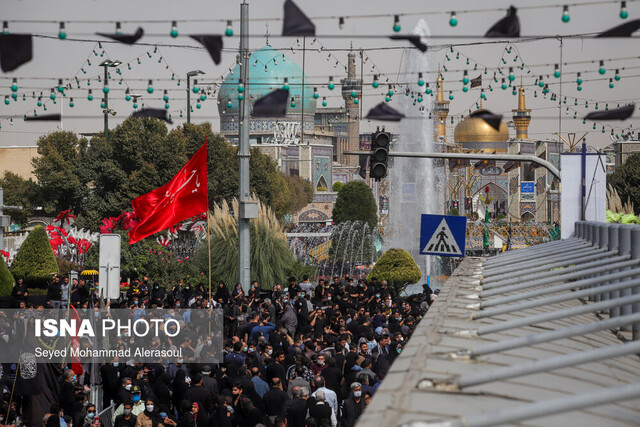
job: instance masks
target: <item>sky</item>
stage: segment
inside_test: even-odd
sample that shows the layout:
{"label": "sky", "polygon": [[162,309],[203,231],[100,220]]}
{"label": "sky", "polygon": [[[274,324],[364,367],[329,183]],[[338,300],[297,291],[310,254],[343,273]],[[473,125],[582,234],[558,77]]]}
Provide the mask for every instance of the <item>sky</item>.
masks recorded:
{"label": "sky", "polygon": [[[333,107],[344,104],[338,89],[327,90],[328,77],[342,78],[349,48],[364,52],[363,76],[365,90],[361,104],[364,113],[383,100],[389,88],[385,83],[395,84],[391,105],[397,105],[406,87],[418,94],[418,76],[402,74],[403,49],[410,44],[385,38],[393,33],[393,15],[400,14],[401,34],[409,32],[421,18],[426,21],[434,37],[427,41],[432,67],[422,74],[433,88],[439,63],[445,79],[445,98],[452,90],[450,113],[455,123],[447,122],[449,135],[462,117],[475,109],[480,97],[479,88],[463,92],[463,71],[467,70],[469,79],[482,75],[486,98],[482,106],[510,120],[511,111],[518,104],[510,89],[501,90],[502,78],[508,83],[509,66],[514,68],[515,83],[524,82],[528,108],[533,109],[529,137],[557,139],[556,132],[586,134],[589,146],[603,147],[611,143],[611,125],[616,135],[630,126],[637,132],[640,114],[627,121],[604,124],[583,124],[582,117],[592,110],[612,108],[640,98],[640,44],[634,39],[554,38],[499,42],[481,37],[493,23],[503,17],[509,5],[530,7],[533,2],[488,0],[481,2],[466,0],[439,3],[414,0],[383,1],[377,0],[296,0],[297,5],[316,23],[316,40],[307,39],[306,78]],[[198,79],[201,87],[214,86],[235,65],[239,39],[240,0],[196,0],[184,1],[148,0],[102,2],[95,0],[3,0],[0,4],[0,17],[9,21],[9,32],[43,35],[34,39],[34,59],[11,73],[0,73],[0,96],[11,95],[12,78],[18,78],[18,100],[0,104],[0,146],[35,145],[40,136],[59,129],[91,134],[104,129],[100,103],[102,83],[95,79],[104,71],[98,64],[106,58],[122,60],[121,74],[112,73],[109,107],[117,113],[109,119],[111,129],[133,112],[132,103],[125,100],[125,89],[144,95],[138,103],[161,109],[166,103],[161,99],[166,88],[175,128],[186,121],[186,72],[199,69],[207,73]],[[640,17],[639,1],[627,1],[628,19],[620,19],[620,1],[588,6],[591,1],[578,0],[569,10],[570,22],[562,23],[563,5],[546,1],[535,2],[535,9],[520,9],[521,37],[596,33]],[[251,50],[265,46],[268,31],[270,44],[302,66],[301,39],[280,37],[282,28],[283,0],[249,1]],[[221,64],[215,65],[206,52],[186,34],[193,33],[223,34],[228,19],[233,20],[234,37],[225,37]],[[140,25],[146,31],[140,45],[127,46],[107,42],[95,32],[114,32],[116,22],[121,20],[123,33],[132,33]],[[210,121],[219,130],[216,96],[209,96],[192,115],[192,122]],[[21,117],[34,114],[62,112],[62,123],[24,122]],[[73,85],[64,100],[58,92],[55,105],[49,98],[50,88],[57,86],[58,78]],[[533,86],[541,74],[551,93],[543,97],[542,88]],[[171,20],[178,20],[179,37],[170,38]],[[67,40],[57,39],[60,21],[65,21]],[[450,11],[456,11],[458,25],[449,26]],[[380,74],[381,87],[372,88],[373,74]],[[614,78],[616,68],[621,78],[609,89],[609,78]],[[582,91],[577,91],[577,72],[582,72]],[[496,83],[491,80],[498,66],[503,70]],[[561,78],[554,77],[555,64],[561,64]],[[378,124],[364,121],[361,128],[365,131]],[[598,74],[600,60],[604,60],[605,75]],[[150,96],[146,91],[150,79],[155,90]],[[93,89],[94,101],[87,101],[88,88]],[[340,16],[346,17],[343,29],[338,26]],[[43,107],[36,106],[41,91]],[[81,88],[76,89],[75,76],[80,80]],[[417,103],[415,117],[422,116]],[[74,108],[68,107],[73,96]],[[361,15],[378,15],[369,19]]]}

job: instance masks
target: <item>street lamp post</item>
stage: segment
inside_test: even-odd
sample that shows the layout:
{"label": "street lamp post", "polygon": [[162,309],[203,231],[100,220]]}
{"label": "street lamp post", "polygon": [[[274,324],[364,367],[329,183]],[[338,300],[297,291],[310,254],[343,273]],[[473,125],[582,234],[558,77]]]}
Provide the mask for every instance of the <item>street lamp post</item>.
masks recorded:
{"label": "street lamp post", "polygon": [[187,72],[187,123],[190,123],[190,99],[191,87],[190,80],[192,76],[196,76],[198,75],[205,74],[206,73],[200,70],[193,70],[195,71],[191,71]]}
{"label": "street lamp post", "polygon": [[104,70],[103,93],[104,97],[104,104],[105,106],[103,110],[104,120],[104,128],[105,142],[108,142],[108,117],[110,112],[108,104],[108,94],[109,90],[108,81],[108,67],[117,67],[123,63],[118,60],[106,60],[98,65],[103,66]]}

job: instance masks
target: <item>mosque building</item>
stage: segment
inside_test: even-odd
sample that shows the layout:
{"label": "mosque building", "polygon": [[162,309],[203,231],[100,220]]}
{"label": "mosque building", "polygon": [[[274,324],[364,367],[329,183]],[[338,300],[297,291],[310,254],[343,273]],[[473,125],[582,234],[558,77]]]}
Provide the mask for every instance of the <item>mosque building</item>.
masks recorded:
{"label": "mosque building", "polygon": [[[485,199],[489,198],[488,209],[490,218],[507,220],[513,222],[529,221],[540,222],[560,222],[560,202],[559,181],[545,169],[528,162],[518,162],[494,160],[475,161],[451,160],[446,170],[447,212],[456,207],[460,214],[475,213],[482,219],[485,215]],[[493,126],[479,116],[485,111],[480,102],[479,109],[467,116],[456,125],[453,134],[453,143],[444,143],[444,148],[451,152],[492,154],[499,153],[535,155],[550,162],[559,168],[560,154],[563,145],[559,142],[550,140],[535,140],[528,137],[528,130],[531,120],[531,110],[526,108],[524,88],[521,84],[518,90],[518,108],[513,110],[512,120],[507,125],[501,120]],[[436,140],[447,142],[445,120],[449,111],[448,101],[444,102],[442,77],[438,76],[438,89],[434,111]],[[515,139],[509,137],[509,127],[514,127],[516,131]]]}

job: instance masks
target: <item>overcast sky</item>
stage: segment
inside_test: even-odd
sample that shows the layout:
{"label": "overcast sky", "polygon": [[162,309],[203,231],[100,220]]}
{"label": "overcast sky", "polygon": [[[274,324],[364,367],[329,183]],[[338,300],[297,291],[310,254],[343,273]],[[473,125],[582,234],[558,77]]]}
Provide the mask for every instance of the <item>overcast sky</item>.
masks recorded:
{"label": "overcast sky", "polygon": [[[487,94],[484,108],[510,116],[518,102],[509,90],[500,89],[501,81],[512,65],[518,83],[522,74],[527,96],[527,107],[533,109],[530,133],[531,138],[554,138],[560,127],[558,103],[542,97],[541,88],[533,89],[534,80],[541,74],[552,92],[559,93],[562,79],[562,123],[562,132],[589,132],[589,144],[601,147],[609,144],[611,127],[592,129],[592,123],[583,124],[580,118],[596,107],[602,109],[637,100],[640,90],[640,45],[636,39],[564,39],[561,52],[559,39],[520,42],[514,41],[510,54],[506,50],[507,44],[474,44],[488,39],[458,37],[482,35],[505,11],[462,13],[467,10],[507,8],[510,4],[528,6],[533,2],[475,1],[428,2],[416,0],[385,1],[375,0],[296,0],[310,18],[336,16],[331,19],[315,19],[318,37],[314,44],[308,39],[306,56],[307,78],[334,107],[343,104],[339,90],[330,91],[325,87],[330,74],[337,79],[343,75],[347,48],[364,49],[368,60],[364,67],[365,94],[362,101],[364,112],[384,99],[387,88],[372,89],[372,73],[381,73],[392,82],[409,83],[417,91],[417,76],[398,75],[403,55],[401,49],[380,49],[408,46],[406,42],[393,42],[383,38],[357,38],[352,35],[392,35],[393,14],[432,12],[401,17],[402,33],[410,31],[422,16],[436,37],[429,42],[435,70],[439,62],[451,70],[445,74],[445,89],[454,91],[451,106],[454,124],[448,123],[448,133],[480,98],[479,88],[462,93],[462,70],[468,70],[469,79],[489,68],[482,82]],[[10,95],[11,78],[18,77],[18,101],[0,107],[0,146],[35,145],[38,137],[55,129],[57,124],[25,122],[20,118],[25,114],[59,112],[63,104],[63,129],[88,133],[102,131],[101,84],[94,78],[103,72],[98,64],[107,57],[122,60],[122,85],[117,84],[121,77],[114,73],[111,81],[110,105],[117,113],[110,121],[112,127],[132,113],[132,104],[124,100],[124,88],[145,95],[140,103],[161,109],[163,90],[167,88],[175,126],[186,121],[185,77],[188,70],[200,69],[206,72],[199,82],[216,82],[234,66],[238,45],[240,2],[236,0],[215,1],[211,0],[170,1],[164,0],[111,1],[73,0],[1,0],[0,15],[3,20],[46,20],[50,23],[9,22],[10,32],[57,36],[59,21],[66,21],[67,40],[35,38],[34,59],[11,73],[0,74],[1,96]],[[569,24],[561,22],[562,6],[519,11],[522,36],[582,34],[601,31],[625,22],[619,17],[620,2],[602,5],[571,7]],[[250,23],[251,49],[263,47],[268,24],[271,44],[302,66],[302,54],[296,38],[280,38],[283,0],[250,1],[250,18],[261,19]],[[235,37],[226,37],[222,63],[216,66],[204,50],[197,48],[198,44],[185,35],[192,33],[223,33],[226,19],[234,19]],[[102,40],[95,32],[114,32],[116,21],[122,21],[123,32],[132,32],[141,25],[146,34],[141,41],[152,46],[128,46],[106,43],[99,49],[95,41]],[[211,121],[215,130],[219,130],[218,113],[215,97],[209,97],[192,116],[192,122]],[[59,95],[55,106],[49,99],[49,90],[60,79],[71,83],[76,75],[81,81],[81,89],[69,90],[64,103]],[[628,0],[629,21],[640,17],[640,3]],[[639,127],[638,111],[633,120],[613,123],[617,134],[621,127]],[[172,20],[192,21],[178,23],[179,38],[168,37]],[[46,112],[31,97],[32,91],[43,92]],[[561,79],[553,77],[554,64],[559,63],[561,54],[564,65]],[[455,28],[449,25],[449,11],[456,9],[458,24]],[[493,70],[500,66],[504,69],[505,75],[492,83]],[[93,101],[87,101],[87,77],[92,77]],[[618,68],[621,78],[611,90],[608,79],[613,77]],[[576,72],[582,72],[582,92],[576,89]],[[149,96],[146,91],[148,79],[153,79],[155,91]],[[598,75],[599,61],[605,59],[605,76]],[[363,14],[381,14],[381,18],[354,18]],[[342,31],[338,26],[338,15],[347,17]],[[156,19],[159,23],[123,22]],[[424,77],[427,82],[436,80],[433,73]],[[69,108],[69,97],[74,97],[75,108]],[[344,49],[331,52],[332,58],[327,61],[329,49]],[[79,20],[98,21],[93,23],[73,23]],[[105,57],[94,56],[93,50],[100,54],[104,49]],[[493,93],[487,90],[488,83],[494,87]],[[570,64],[577,61],[590,61],[585,64]],[[10,124],[10,115],[19,116]],[[161,47],[164,43],[180,47]],[[328,50],[318,52],[320,44]],[[345,37],[333,38],[323,36],[340,35]],[[178,118],[181,108],[185,118]],[[520,72],[521,60],[526,68]],[[160,46],[154,54],[154,43]],[[364,123],[364,130],[373,125]],[[547,1],[535,5],[553,4]],[[454,43],[454,53],[448,46]],[[573,119],[575,109],[578,119]]]}

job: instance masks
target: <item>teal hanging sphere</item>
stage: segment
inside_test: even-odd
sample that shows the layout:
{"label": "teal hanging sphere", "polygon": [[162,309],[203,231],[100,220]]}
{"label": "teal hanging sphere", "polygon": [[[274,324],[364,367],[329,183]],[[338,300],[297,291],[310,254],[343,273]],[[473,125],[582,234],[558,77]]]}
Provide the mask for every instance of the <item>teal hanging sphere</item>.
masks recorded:
{"label": "teal hanging sphere", "polygon": [[577,90],[580,91],[582,90],[582,87],[581,86],[577,86]]}
{"label": "teal hanging sphere", "polygon": [[543,81],[540,81],[538,84],[539,87],[543,88],[545,84],[544,83]]}
{"label": "teal hanging sphere", "polygon": [[454,95],[452,94],[449,95],[449,100],[453,100],[454,99]]}
{"label": "teal hanging sphere", "polygon": [[451,19],[450,17],[449,24],[452,28],[453,27],[457,26],[458,22],[457,18],[453,17]]}
{"label": "teal hanging sphere", "polygon": [[628,11],[626,9],[622,9],[624,10],[621,10],[619,15],[621,19],[627,19],[629,15]]}
{"label": "teal hanging sphere", "polygon": [[[42,102],[40,101],[38,101],[37,104],[38,107],[41,107],[42,106]],[[8,101],[7,99],[6,101]]]}
{"label": "teal hanging sphere", "polygon": [[87,99],[90,101],[92,101],[94,99],[93,95],[88,95]]}
{"label": "teal hanging sphere", "polygon": [[425,92],[427,94],[432,94],[432,90],[429,88],[427,88]]}
{"label": "teal hanging sphere", "polygon": [[487,94],[483,93],[481,94],[481,98],[486,100],[486,95]]}
{"label": "teal hanging sphere", "polygon": [[205,101],[206,99],[206,95],[202,94],[200,96],[200,101]]}
{"label": "teal hanging sphere", "polygon": [[196,108],[199,109],[201,108],[201,104],[199,102],[196,104]]}
{"label": "teal hanging sphere", "polygon": [[357,92],[355,91],[356,90],[352,91],[350,95],[351,95],[352,98],[355,98],[357,96]]}
{"label": "teal hanging sphere", "polygon": [[73,108],[75,104],[72,102],[71,101],[69,105],[72,109]]}
{"label": "teal hanging sphere", "polygon": [[243,84],[239,84],[237,88],[237,91],[240,93],[244,92],[245,89]]}
{"label": "teal hanging sphere", "polygon": [[463,92],[466,92],[464,93],[468,92],[469,88],[466,86],[463,87]]}
{"label": "teal hanging sphere", "polygon": [[423,98],[422,97],[418,97],[417,100],[419,103],[423,102]]}
{"label": "teal hanging sphere", "polygon": [[170,32],[170,36],[173,38],[177,38],[179,34],[178,30],[176,29],[172,29]]}
{"label": "teal hanging sphere", "polygon": [[243,94],[239,94],[238,96],[238,100],[242,101],[244,99],[244,95]]}
{"label": "teal hanging sphere", "polygon": [[316,91],[313,95],[314,100],[315,99],[318,99],[319,97],[319,95]]}
{"label": "teal hanging sphere", "polygon": [[232,108],[233,105],[231,101],[228,101],[227,106],[227,108]]}
{"label": "teal hanging sphere", "polygon": [[169,101],[169,97],[168,95],[164,95],[163,98],[164,101],[167,102]]}
{"label": "teal hanging sphere", "polygon": [[60,31],[58,34],[59,39],[63,40],[66,39],[67,35],[65,31]]}
{"label": "teal hanging sphere", "polygon": [[581,85],[583,81],[582,78],[577,78],[576,83],[579,85]]}
{"label": "teal hanging sphere", "polygon": [[379,86],[379,82],[377,81],[373,81],[372,86],[374,88],[378,88]]}
{"label": "teal hanging sphere", "polygon": [[136,103],[134,103],[133,106],[134,109],[137,109],[138,108],[138,104]]}
{"label": "teal hanging sphere", "polygon": [[165,109],[169,109],[170,107],[170,106],[167,102],[164,106]]}
{"label": "teal hanging sphere", "polygon": [[568,23],[570,20],[570,16],[568,12],[564,12],[562,15],[561,19],[563,23]]}
{"label": "teal hanging sphere", "polygon": [[153,87],[149,86],[147,89],[147,91],[149,94],[153,93],[154,89]]}
{"label": "teal hanging sphere", "polygon": [[509,81],[514,81],[515,79],[515,75],[511,74],[510,73],[508,77]]}
{"label": "teal hanging sphere", "polygon": [[507,85],[506,83],[503,83],[501,86],[502,89],[505,90],[506,90],[508,86]]}
{"label": "teal hanging sphere", "polygon": [[467,85],[469,83],[469,79],[468,77],[464,77],[463,80],[462,79],[464,85]]}
{"label": "teal hanging sphere", "polygon": [[296,106],[295,102],[291,102],[290,106],[293,108]]}
{"label": "teal hanging sphere", "polygon": [[621,77],[619,74],[616,74],[614,78],[616,81],[620,81]]}
{"label": "teal hanging sphere", "polygon": [[192,92],[194,93],[198,93],[200,90],[200,88],[196,86],[192,88]]}
{"label": "teal hanging sphere", "polygon": [[612,83],[610,83],[609,86],[609,88],[614,88],[614,84]]}
{"label": "teal hanging sphere", "polygon": [[335,88],[335,84],[333,83],[329,83],[328,85],[328,89],[331,90],[333,90]]}
{"label": "teal hanging sphere", "polygon": [[512,91],[512,95],[517,95],[517,90],[516,92],[515,87]]}
{"label": "teal hanging sphere", "polygon": [[560,71],[555,71],[554,73],[554,77],[557,78],[559,78],[561,75]]}
{"label": "teal hanging sphere", "polygon": [[18,85],[14,83],[15,84],[12,84],[11,89],[14,93],[15,92],[18,90]]}
{"label": "teal hanging sphere", "polygon": [[9,105],[10,103],[10,102],[9,98],[5,98],[4,103],[6,104],[4,105]]}
{"label": "teal hanging sphere", "polygon": [[11,96],[14,100],[17,100],[18,95],[16,94],[18,93],[12,93]]}
{"label": "teal hanging sphere", "polygon": [[606,73],[606,69],[604,67],[600,67],[598,71],[600,75],[604,75]]}
{"label": "teal hanging sphere", "polygon": [[126,102],[127,101],[130,101],[131,99],[131,97],[128,93],[125,97]]}
{"label": "teal hanging sphere", "polygon": [[56,98],[56,97],[55,93],[51,93],[50,95],[50,99],[53,100],[57,99]]}
{"label": "teal hanging sphere", "polygon": [[232,28],[231,27],[227,27],[229,28],[226,28],[225,32],[225,36],[229,37],[233,36],[234,33]]}
{"label": "teal hanging sphere", "polygon": [[401,26],[399,24],[395,24],[393,27],[393,31],[396,32],[400,32],[401,30]]}
{"label": "teal hanging sphere", "polygon": [[285,84],[284,86],[283,84],[283,89],[285,90],[289,90],[290,88],[291,87],[287,84]]}
{"label": "teal hanging sphere", "polygon": [[418,86],[424,86],[425,83],[424,80],[420,79],[418,82]]}
{"label": "teal hanging sphere", "polygon": [[104,88],[103,86],[103,93],[107,94],[108,92],[109,94],[110,88],[105,86]]}
{"label": "teal hanging sphere", "polygon": [[391,98],[388,96],[385,97],[385,102],[390,102]]}
{"label": "teal hanging sphere", "polygon": [[105,107],[106,109],[106,105],[103,101],[100,105],[100,107],[104,109]]}
{"label": "teal hanging sphere", "polygon": [[390,98],[391,97],[394,95],[394,91],[393,90],[389,90],[387,94]]}
{"label": "teal hanging sphere", "polygon": [[354,104],[357,104],[355,105],[359,104],[359,99],[357,98],[354,99]]}

